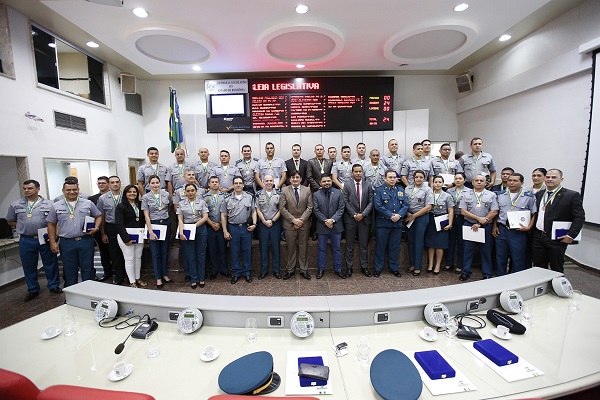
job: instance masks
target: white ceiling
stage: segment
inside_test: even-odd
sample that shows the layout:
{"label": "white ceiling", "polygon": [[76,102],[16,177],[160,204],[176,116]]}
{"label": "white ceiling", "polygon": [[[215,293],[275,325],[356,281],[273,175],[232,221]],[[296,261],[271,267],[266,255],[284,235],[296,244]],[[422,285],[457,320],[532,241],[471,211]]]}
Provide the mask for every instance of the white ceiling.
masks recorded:
{"label": "white ceiling", "polygon": [[[302,74],[333,71],[346,73],[372,71],[390,73],[460,73],[582,1],[545,0],[465,0],[470,6],[465,12],[456,12],[452,9],[463,0],[127,0],[122,8],[96,4],[83,0],[0,0],[26,14],[34,21],[82,47],[89,39],[101,44],[99,49],[87,51],[143,78],[177,78],[194,76],[193,65],[201,66],[200,74],[211,76],[233,73],[299,73],[296,64],[305,64]],[[145,19],[137,18],[131,11],[137,7],[144,7],[150,15]],[[296,14],[295,7],[301,3],[310,7],[307,14]],[[504,33],[513,34],[513,40],[501,44],[497,38]]]}

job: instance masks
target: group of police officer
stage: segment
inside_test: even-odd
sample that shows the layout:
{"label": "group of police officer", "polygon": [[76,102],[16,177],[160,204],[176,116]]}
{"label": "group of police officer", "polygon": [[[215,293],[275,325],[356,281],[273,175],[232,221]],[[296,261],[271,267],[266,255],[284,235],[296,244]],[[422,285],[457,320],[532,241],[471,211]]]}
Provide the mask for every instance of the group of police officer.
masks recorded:
{"label": "group of police officer", "polygon": [[[533,187],[523,187],[524,177],[510,168],[502,170],[501,183],[495,186],[496,166],[491,155],[482,151],[483,141],[474,137],[467,154],[458,153],[452,158],[449,143],[442,144],[438,157],[431,155],[431,142],[427,140],[413,144],[413,156],[406,158],[398,153],[398,143],[394,138],[388,142],[389,153],[384,157],[374,148],[366,158],[366,145],[360,142],[356,147],[356,157],[352,159],[350,146],[341,147],[341,160],[337,160],[337,149],[329,146],[326,159],[322,144],[315,145],[315,157],[308,160],[301,159],[301,145],[294,144],[291,159],[285,161],[275,156],[275,146],[270,142],[265,145],[266,158],[253,158],[250,145],[242,146],[242,158],[231,166],[229,151],[220,150],[218,164],[209,160],[210,152],[205,147],[199,150],[200,161],[195,164],[188,162],[183,148],[175,150],[175,162],[169,165],[159,164],[159,150],[153,146],[147,150],[148,162],[138,169],[137,180],[140,194],[148,193],[148,198],[161,212],[160,222],[166,224],[168,209],[181,237],[184,224],[195,223],[201,244],[185,256],[186,283],[192,280],[192,271],[202,271],[194,274],[192,287],[204,287],[204,265],[207,248],[210,258],[210,280],[215,279],[219,273],[231,279],[232,285],[242,278],[250,283],[252,233],[257,227],[261,253],[260,280],[267,275],[270,249],[274,277],[290,279],[297,262],[289,263],[282,277],[279,258],[280,239],[284,237],[281,221],[284,214],[290,218],[287,230],[304,230],[312,221],[297,224],[298,218],[282,211],[299,204],[298,190],[290,192],[286,201],[281,201],[283,187],[290,184],[289,176],[299,176],[295,183],[309,186],[313,196],[306,206],[317,228],[313,239],[319,239],[318,279],[324,275],[324,255],[328,241],[334,250],[334,270],[343,279],[352,277],[355,234],[359,242],[361,272],[368,276],[380,276],[387,255],[390,272],[400,278],[398,258],[404,221],[408,231],[410,254],[410,273],[419,275],[426,228],[441,211],[436,212],[441,196],[432,190],[434,177],[442,178],[444,191],[452,196],[443,212],[451,215],[446,226],[436,228],[449,237],[436,247],[446,251],[445,270],[455,270],[462,282],[470,277],[474,249],[479,248],[484,279],[505,274],[510,263],[511,272],[531,267],[530,232],[534,227],[537,204],[535,193],[546,189],[543,179],[536,180],[536,171],[546,173],[543,168],[535,169]],[[125,276],[114,223],[114,210],[122,196],[118,177],[101,177],[97,180],[100,192],[90,200],[80,192],[76,178],[67,177],[63,186],[63,195],[53,203],[39,195],[40,184],[31,179],[23,183],[25,197],[11,204],[7,219],[20,235],[20,252],[28,288],[27,301],[36,297],[40,290],[37,280],[37,259],[41,255],[48,287],[52,293],[60,293],[57,254],[62,254],[65,287],[76,284],[80,270],[82,280],[96,279],[93,263],[94,239],[102,246],[104,274],[99,280],[122,284]],[[373,274],[367,264],[368,234],[375,225],[376,251]],[[342,262],[339,250],[343,223],[352,228],[352,238],[347,237],[345,272],[341,268]],[[528,211],[527,223],[510,226],[509,214],[513,211]],[[484,230],[483,241],[462,240],[463,225],[473,231]],[[171,282],[164,266],[154,265],[157,287],[162,288],[164,282]],[[225,249],[229,240],[233,266],[230,274]],[[147,226],[150,231],[156,221],[146,217]],[[554,200],[544,193],[544,207]],[[301,269],[301,276],[310,280],[309,271]],[[154,264],[161,264],[152,247]],[[439,267],[432,271],[431,262],[427,272],[439,273]],[[139,277],[129,278],[133,287]],[[195,260],[202,260],[194,269]]]}

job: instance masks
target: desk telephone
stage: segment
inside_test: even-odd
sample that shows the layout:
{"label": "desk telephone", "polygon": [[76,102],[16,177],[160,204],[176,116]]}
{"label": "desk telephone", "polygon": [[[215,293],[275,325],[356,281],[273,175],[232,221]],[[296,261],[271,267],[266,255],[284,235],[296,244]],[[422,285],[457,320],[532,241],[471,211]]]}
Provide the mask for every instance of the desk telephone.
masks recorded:
{"label": "desk telephone", "polygon": [[500,303],[502,307],[506,312],[514,314],[518,314],[522,311],[523,303],[523,299],[519,293],[515,291],[509,291],[505,291],[500,294]]}
{"label": "desk telephone", "polygon": [[556,294],[560,297],[571,297],[573,292],[572,286],[570,282],[566,277],[562,276],[563,277],[557,277],[552,280],[552,287]]}
{"label": "desk telephone", "polygon": [[436,302],[427,304],[424,310],[424,316],[428,324],[437,327],[446,327],[446,321],[450,318],[450,314],[447,307],[443,303],[439,302],[435,303]]}
{"label": "desk telephone", "polygon": [[115,300],[104,299],[99,301],[95,308],[94,315],[96,321],[99,322],[106,319],[111,319],[115,318],[118,310],[118,306]]}
{"label": "desk telephone", "polygon": [[200,328],[203,322],[203,316],[200,310],[193,308],[188,308],[180,312],[177,320],[177,324],[181,332],[185,334],[193,333]]}
{"label": "desk telephone", "polygon": [[314,320],[312,316],[307,312],[303,311],[298,311],[292,318],[290,322],[291,332],[296,336],[302,338],[308,337],[313,333],[314,329]]}

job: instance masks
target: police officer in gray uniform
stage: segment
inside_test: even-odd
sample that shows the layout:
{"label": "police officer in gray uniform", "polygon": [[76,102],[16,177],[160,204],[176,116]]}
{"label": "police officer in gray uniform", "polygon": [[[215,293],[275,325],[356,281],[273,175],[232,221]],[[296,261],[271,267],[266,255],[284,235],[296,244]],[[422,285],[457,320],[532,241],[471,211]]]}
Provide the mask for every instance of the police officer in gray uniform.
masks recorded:
{"label": "police officer in gray uniform", "polygon": [[[235,284],[243,275],[248,283],[252,283],[251,272],[251,262],[252,232],[256,227],[257,218],[256,209],[253,197],[248,193],[243,191],[243,179],[237,175],[233,180],[234,191],[227,196],[225,200],[221,205],[221,224],[223,228],[224,238],[230,242],[233,276],[230,283]],[[241,264],[240,255],[242,255],[244,265]]]}
{"label": "police officer in gray uniform", "polygon": [[210,259],[211,272],[209,278],[214,281],[219,273],[228,278],[232,277],[228,270],[226,250],[226,243],[221,225],[221,217],[220,210],[225,198],[225,194],[219,190],[219,179],[216,177],[212,177],[208,180],[210,189],[204,195],[204,199],[209,211],[209,218],[206,223],[207,227],[207,246]]}
{"label": "police officer in gray uniform", "polygon": [[255,193],[255,171],[257,164],[258,159],[252,157],[252,150],[250,145],[244,145],[242,148],[242,154],[243,158],[237,161],[236,161],[235,165],[238,169],[244,181],[244,191],[251,193],[253,196]]}
{"label": "police officer in gray uniform", "polygon": [[425,173],[425,183],[428,183],[430,187],[434,173],[432,161],[423,158],[423,147],[421,143],[415,143],[413,146],[413,157],[407,158],[403,164],[401,171],[401,175],[402,183],[406,186],[412,185],[414,182],[413,177],[415,171],[420,170]]}
{"label": "police officer in gray uniform", "polygon": [[[435,176],[440,176],[443,174],[450,175],[454,175],[458,172],[463,172],[463,169],[459,162],[455,159],[450,157],[451,151],[451,147],[449,143],[443,143],[440,149],[440,156],[432,159],[433,164],[433,168]],[[448,185],[443,185],[446,187],[452,187],[453,183]]]}
{"label": "police officer in gray uniform", "polygon": [[482,151],[483,142],[481,138],[476,137],[471,140],[470,146],[472,151],[471,154],[465,154],[461,156],[459,161],[464,171],[467,182],[466,186],[472,189],[473,185],[472,182],[475,176],[482,175],[486,177],[486,188],[489,189],[493,186],[496,178],[496,167],[493,159],[491,155]]}
{"label": "police officer in gray uniform", "polygon": [[[73,176],[69,176],[67,177],[66,177],[64,182],[67,183],[71,183],[79,185],[78,184],[78,178]],[[61,194],[52,200],[52,204],[53,203],[60,201],[64,199],[64,194]],[[79,192],[79,193],[78,197],[82,199],[87,199],[91,196],[87,194]]]}
{"label": "police officer in gray uniform", "polygon": [[269,259],[269,249],[271,249],[273,271],[274,275],[277,279],[281,279],[280,268],[280,249],[281,227],[279,204],[280,192],[274,189],[274,181],[273,177],[269,175],[265,175],[263,181],[265,185],[264,189],[259,190],[255,197],[257,208],[257,215],[260,221],[258,238],[260,243],[261,269],[258,279],[260,280],[266,277],[268,273]]}
{"label": "police officer in gray uniform", "polygon": [[[102,220],[102,214],[90,200],[78,198],[79,189],[77,184],[63,183],[64,200],[55,203],[47,218],[48,224],[48,233],[51,250],[56,254],[60,251],[63,263],[63,275],[66,287],[76,284],[78,280],[78,271],[81,270],[82,281],[95,279],[94,258],[94,234],[99,231]],[[84,232],[84,224],[86,215],[94,218],[94,224]],[[56,242],[56,236],[60,237],[59,243]]]}
{"label": "police officer in gray uniform", "polygon": [[159,176],[161,184],[161,189],[166,189],[167,187],[166,181],[167,169],[165,165],[159,163],[159,150],[155,147],[149,147],[147,150],[147,154],[149,162],[139,167],[137,174],[138,187],[142,195],[150,191],[149,180],[151,176]]}
{"label": "police officer in gray uniform", "polygon": [[342,146],[341,151],[342,159],[334,164],[331,171],[333,182],[335,186],[342,190],[345,183],[353,181],[352,168],[353,165],[350,158],[351,150],[349,146],[345,145],[346,146]]}
{"label": "police officer in gray uniform", "polygon": [[259,188],[264,188],[264,178],[267,174],[272,176],[274,180],[274,188],[278,190],[284,185],[287,175],[287,167],[284,160],[275,156],[275,147],[273,143],[269,142],[265,145],[266,158],[258,160],[255,169],[255,182]]}
{"label": "police officer in gray uniform", "polygon": [[167,190],[171,195],[176,188],[183,187],[186,183],[184,174],[187,169],[193,169],[193,165],[185,160],[185,150],[180,148],[175,150],[175,154],[176,162],[168,166],[165,178],[167,182]]}
{"label": "police officer in gray uniform", "polygon": [[187,198],[185,187],[188,184],[192,184],[196,187],[197,193],[197,197],[202,198],[205,192],[204,189],[195,184],[195,172],[193,168],[189,168],[184,171],[184,184],[176,188],[173,193],[173,204],[176,212],[179,202]]}
{"label": "police officer in gray uniform", "polygon": [[406,159],[403,155],[398,153],[398,143],[396,139],[390,139],[388,142],[388,148],[390,152],[386,157],[382,159],[386,169],[391,169],[395,171],[397,175],[398,180],[398,184],[400,184],[401,171],[403,163]]}
{"label": "police officer in gray uniform", "polygon": [[374,148],[370,153],[371,162],[363,167],[363,171],[364,180],[370,183],[374,190],[384,184],[384,177],[386,169],[384,163],[380,161],[380,152]]}
{"label": "police officer in gray uniform", "polygon": [[16,227],[16,232],[20,235],[19,242],[19,251],[28,291],[25,301],[29,301],[38,296],[40,291],[38,280],[38,253],[41,257],[48,288],[54,294],[62,293],[59,283],[59,272],[57,256],[51,250],[47,240],[40,245],[38,237],[38,230],[47,227],[47,218],[52,208],[52,203],[39,195],[40,183],[34,180],[27,180],[23,184],[24,197],[10,204],[6,218],[10,226]]}
{"label": "police officer in gray uniform", "polygon": [[229,166],[230,157],[230,153],[226,150],[220,150],[220,165],[215,166],[211,172],[211,176],[215,176],[219,178],[220,186],[219,190],[226,193],[230,192],[233,188],[233,179],[237,176],[241,176],[239,169],[234,166]]}
{"label": "police officer in gray uniform", "polygon": [[201,188],[207,189],[209,185],[209,179],[211,175],[213,169],[217,164],[209,160],[209,156],[210,154],[208,148],[200,148],[198,153],[200,160],[195,167],[196,179]]}
{"label": "police officer in gray uniform", "polygon": [[493,220],[498,214],[498,207],[497,196],[492,192],[485,189],[486,181],[486,177],[482,175],[476,175],[473,179],[474,190],[470,192],[466,192],[460,202],[459,207],[464,218],[464,225],[475,231],[481,229],[485,229],[485,243],[481,243],[467,240],[464,241],[464,263],[459,280],[464,281],[470,277],[471,273],[471,266],[475,247],[478,247],[480,252],[482,265],[483,278],[487,279],[492,277],[492,258],[493,238],[492,234]]}
{"label": "police officer in gray uniform", "polygon": [[109,191],[100,196],[97,203],[97,207],[104,215],[103,222],[101,226],[101,239],[107,246],[115,278],[113,283],[120,285],[124,282],[125,276],[125,271],[123,255],[118,243],[117,238],[118,232],[115,223],[115,215],[116,209],[121,200],[122,195],[121,190],[121,182],[119,177],[114,175],[109,177]]}

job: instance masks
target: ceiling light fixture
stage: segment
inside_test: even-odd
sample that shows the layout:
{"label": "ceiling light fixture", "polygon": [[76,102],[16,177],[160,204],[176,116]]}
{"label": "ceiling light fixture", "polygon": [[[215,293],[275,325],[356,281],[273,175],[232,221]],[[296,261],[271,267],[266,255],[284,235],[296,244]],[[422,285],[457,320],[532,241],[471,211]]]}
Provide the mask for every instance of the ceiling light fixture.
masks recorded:
{"label": "ceiling light fixture", "polygon": [[305,65],[303,64],[298,64],[297,63],[296,68],[301,69],[305,67]]}
{"label": "ceiling light fixture", "polygon": [[511,39],[511,35],[505,34],[501,36],[500,35],[499,41],[503,42],[505,41],[509,41],[507,40]]}
{"label": "ceiling light fixture", "polygon": [[99,46],[100,45],[92,41],[89,41],[85,44],[89,47],[94,48],[98,48]]}
{"label": "ceiling light fixture", "polygon": [[148,17],[148,13],[145,9],[141,8],[136,8],[132,10],[134,14],[135,15],[140,18],[144,18]]}
{"label": "ceiling light fixture", "polygon": [[295,9],[298,14],[304,14],[308,12],[309,8],[308,6],[301,4],[297,6],[296,9]]}
{"label": "ceiling light fixture", "polygon": [[462,3],[454,7],[454,11],[459,12],[466,11],[464,10],[468,9],[469,5],[465,3]]}
{"label": "ceiling light fixture", "polygon": [[195,65],[191,68],[195,71],[200,71],[201,69],[201,67],[197,65]]}

